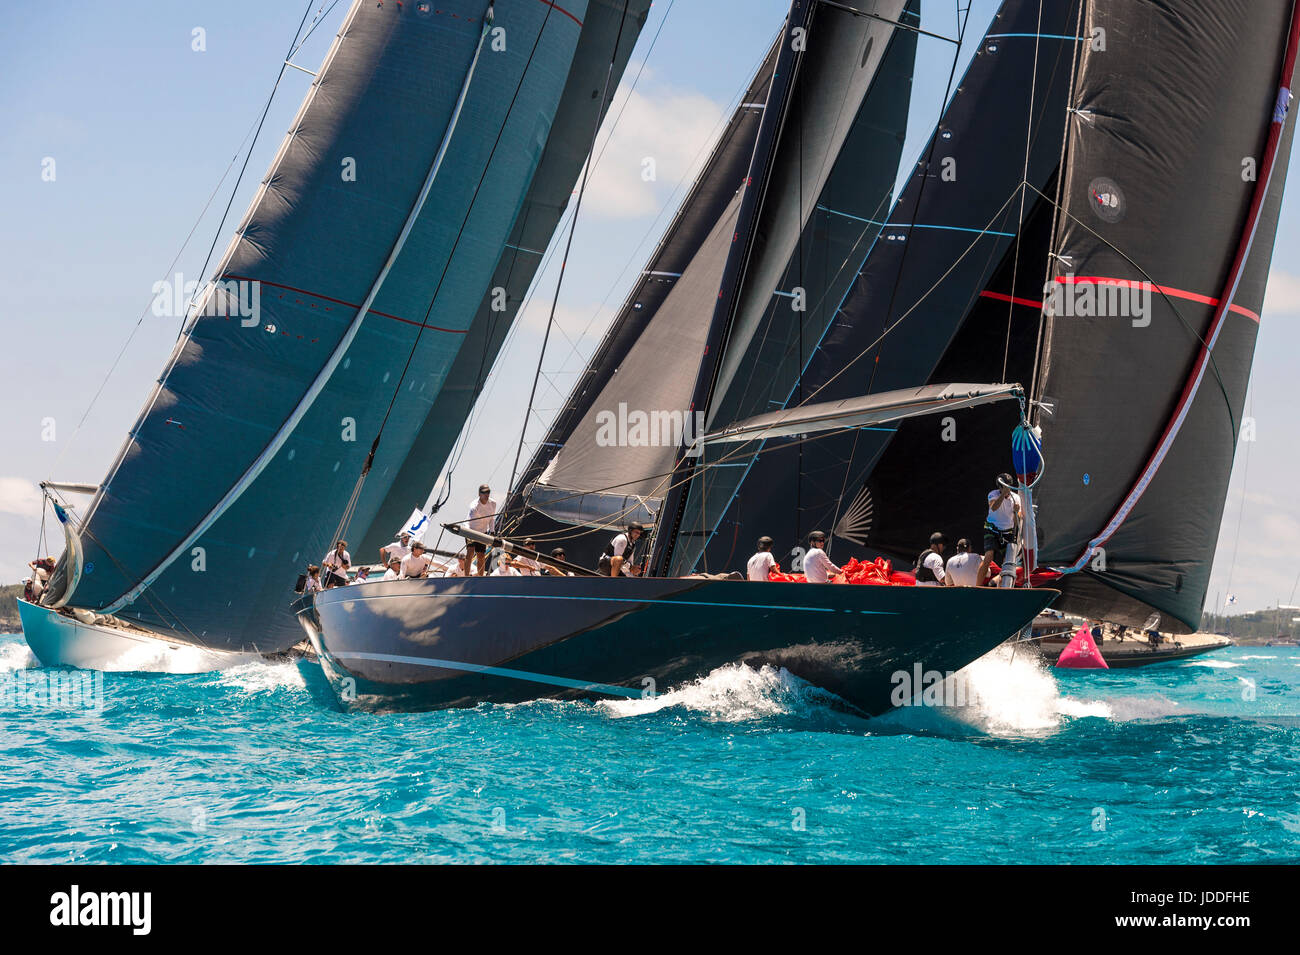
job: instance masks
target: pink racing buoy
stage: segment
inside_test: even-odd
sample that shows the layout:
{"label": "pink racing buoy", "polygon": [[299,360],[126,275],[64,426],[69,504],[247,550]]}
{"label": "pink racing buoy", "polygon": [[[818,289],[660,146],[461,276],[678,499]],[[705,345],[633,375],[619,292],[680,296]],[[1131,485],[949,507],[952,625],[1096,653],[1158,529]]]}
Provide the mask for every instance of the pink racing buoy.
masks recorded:
{"label": "pink racing buoy", "polygon": [[1055,665],[1061,668],[1075,668],[1082,669],[1099,668],[1110,669],[1086,626],[1080,628],[1062,652]]}

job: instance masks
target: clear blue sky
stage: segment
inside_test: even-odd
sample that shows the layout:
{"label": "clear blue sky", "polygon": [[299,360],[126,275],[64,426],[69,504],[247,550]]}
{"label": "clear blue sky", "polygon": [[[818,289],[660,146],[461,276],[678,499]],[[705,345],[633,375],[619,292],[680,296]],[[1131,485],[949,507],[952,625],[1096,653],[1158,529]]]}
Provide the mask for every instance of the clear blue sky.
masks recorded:
{"label": "clear blue sky", "polygon": [[[58,5],[0,4],[0,285],[3,289],[4,375],[9,397],[0,431],[0,581],[18,580],[38,544],[40,479],[100,481],[173,345],[179,320],[147,314],[83,428],[77,424],[137,321],[260,112],[306,5],[298,0],[202,0],[168,4],[74,0]],[[780,0],[657,0],[612,113],[623,116],[595,170],[578,227],[530,435],[534,439],[573,381],[681,197],[721,120],[748,80],[789,5]],[[1287,601],[1295,580],[1294,547],[1300,536],[1300,508],[1291,489],[1300,456],[1292,393],[1300,345],[1300,188],[1293,188],[1284,208],[1247,411],[1257,422],[1258,441],[1239,450],[1210,592],[1237,593],[1235,612]],[[553,258],[496,369],[453,487],[453,500],[468,499],[481,479],[506,486],[556,275]],[[222,251],[309,85],[309,75],[288,70],[216,247]],[[915,157],[938,114],[952,54],[950,45],[922,39],[906,157]],[[229,195],[242,153],[173,270],[196,279]],[[310,14],[327,13],[295,61],[315,70],[349,3],[314,0]],[[929,0],[924,27],[947,36],[956,32],[952,0]],[[974,0],[966,55],[997,7],[995,0]],[[641,181],[641,160],[651,154],[657,160],[658,181]],[[55,181],[41,179],[46,158],[54,159]],[[203,31],[204,50],[194,50],[196,28]],[[51,417],[56,440],[42,439]],[[627,89],[644,63],[635,91]]]}

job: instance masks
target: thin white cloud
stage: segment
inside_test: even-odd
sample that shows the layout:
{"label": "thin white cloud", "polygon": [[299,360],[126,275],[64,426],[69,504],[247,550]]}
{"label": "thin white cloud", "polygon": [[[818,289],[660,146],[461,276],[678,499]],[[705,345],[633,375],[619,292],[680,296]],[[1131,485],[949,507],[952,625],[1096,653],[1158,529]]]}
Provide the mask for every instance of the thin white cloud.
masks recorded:
{"label": "thin white cloud", "polygon": [[1270,271],[1263,309],[1263,315],[1300,313],[1300,277],[1275,268]]}
{"label": "thin white cloud", "polygon": [[42,510],[42,498],[38,486],[27,479],[11,476],[0,476],[0,513],[12,514],[22,517],[32,517],[39,518]]}
{"label": "thin white cloud", "polygon": [[647,94],[633,89],[624,106],[616,102],[613,115],[622,107],[621,117],[611,137],[596,148],[600,157],[588,183],[584,206],[594,216],[606,219],[625,219],[656,215],[676,185],[698,168],[719,128],[723,107],[699,92],[661,89]]}

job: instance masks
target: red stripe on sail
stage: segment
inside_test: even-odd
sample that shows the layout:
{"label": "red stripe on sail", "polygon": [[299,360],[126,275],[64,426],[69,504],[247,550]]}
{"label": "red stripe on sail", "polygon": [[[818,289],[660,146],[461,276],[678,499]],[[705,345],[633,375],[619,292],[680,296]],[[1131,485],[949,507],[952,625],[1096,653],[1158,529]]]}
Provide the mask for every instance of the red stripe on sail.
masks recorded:
{"label": "red stripe on sail", "polygon": [[980,293],[980,297],[1001,301],[1032,308],[1042,311],[1043,302],[985,290]]}
{"label": "red stripe on sail", "polygon": [[1235,297],[1256,233],[1262,208],[1270,187],[1291,97],[1290,86],[1300,47],[1300,0],[1293,2],[1291,25],[1261,169],[1264,174],[1259,177],[1246,222],[1223,292],[1215,303],[1216,311],[1175,410],[1145,468],[1107,526],[1092,540],[1068,571],[1075,572],[1085,566],[1097,547],[1104,545],[1119,528],[1138,502],[1161,465],[1178,433],[1196,395],[1231,301]]}
{"label": "red stripe on sail", "polygon": [[[1222,303],[1220,299],[1168,286],[1156,285],[1148,282],[1095,276],[1062,276],[1055,279],[1058,284],[1085,284],[1112,285],[1121,287],[1149,289],[1165,296],[1177,298],[1217,307]],[[1258,323],[1261,319],[1259,314],[1243,307],[1234,304],[1228,307],[1231,312],[1245,316]]]}
{"label": "red stripe on sail", "polygon": [[[354,309],[359,309],[361,305],[317,293],[274,282],[233,274],[227,274],[220,280],[231,279],[242,281],[255,281],[262,285],[297,293],[348,307]],[[403,323],[419,327],[422,323],[379,311],[372,308],[367,313],[391,319]],[[426,329],[454,334],[467,334],[467,330],[460,330],[431,325],[423,325]]]}
{"label": "red stripe on sail", "polygon": [[582,26],[582,21],[559,5],[551,0],[539,0],[544,4],[561,13],[580,26]]}

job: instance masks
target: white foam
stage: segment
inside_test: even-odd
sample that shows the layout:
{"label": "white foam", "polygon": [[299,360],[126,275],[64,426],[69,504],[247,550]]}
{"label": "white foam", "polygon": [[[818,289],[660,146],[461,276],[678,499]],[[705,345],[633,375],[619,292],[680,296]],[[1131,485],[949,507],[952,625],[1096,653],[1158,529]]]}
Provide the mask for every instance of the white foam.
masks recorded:
{"label": "white foam", "polygon": [[597,705],[616,718],[645,715],[672,708],[679,708],[702,714],[708,719],[720,722],[738,722],[788,714],[805,714],[834,702],[834,696],[807,683],[783,669],[767,666],[757,669],[737,664],[722,667],[686,685],[649,698],[600,701]]}
{"label": "white foam", "polygon": [[1278,657],[1273,655],[1244,655],[1237,658],[1241,660],[1271,660],[1278,659]]}
{"label": "white foam", "polygon": [[251,662],[229,668],[222,671],[219,681],[222,685],[232,687],[249,694],[268,693],[283,689],[294,690],[305,689],[306,683],[303,674],[295,662],[270,663],[259,658],[256,662]]}
{"label": "white foam", "polygon": [[902,707],[874,721],[880,726],[903,730],[946,731],[963,728],[994,736],[1037,735],[1058,730],[1064,718],[1112,717],[1113,711],[1106,702],[1064,697],[1052,672],[1039,655],[1030,648],[1003,646],[997,648],[948,679],[943,696],[961,705]]}
{"label": "white foam", "polygon": [[1228,661],[1207,659],[1205,660],[1194,660],[1186,661],[1182,666],[1196,666],[1215,669],[1223,669],[1240,667],[1243,664]]}
{"label": "white foam", "polygon": [[176,674],[193,674],[217,671],[262,660],[257,653],[232,653],[213,651],[186,645],[171,645],[153,640],[136,645],[99,667],[108,672],[152,672]]}
{"label": "white foam", "polygon": [[38,666],[37,660],[28,647],[22,640],[0,642],[0,673],[11,672],[33,668]]}

